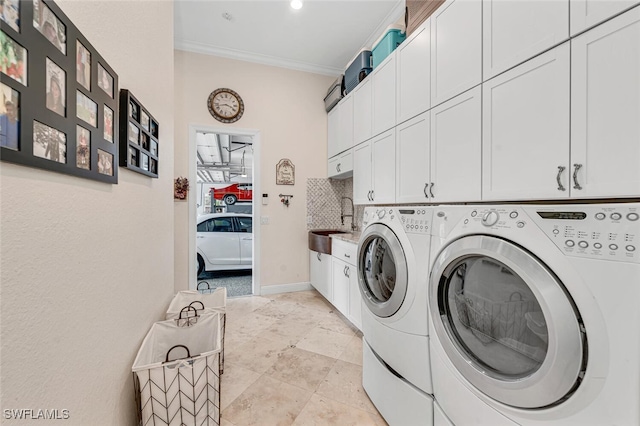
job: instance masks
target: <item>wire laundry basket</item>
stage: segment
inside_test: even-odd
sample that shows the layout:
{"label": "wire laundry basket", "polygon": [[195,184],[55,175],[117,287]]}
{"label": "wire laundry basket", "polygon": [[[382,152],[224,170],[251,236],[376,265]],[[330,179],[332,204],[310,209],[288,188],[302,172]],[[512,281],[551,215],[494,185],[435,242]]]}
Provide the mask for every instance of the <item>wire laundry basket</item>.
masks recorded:
{"label": "wire laundry basket", "polygon": [[[179,324],[173,320],[157,322],[151,327],[140,348],[132,368],[138,411],[138,420],[141,425],[168,426],[199,425],[211,426],[220,424],[220,314],[211,314],[200,318],[188,326]],[[181,351],[185,356],[179,358]]]}

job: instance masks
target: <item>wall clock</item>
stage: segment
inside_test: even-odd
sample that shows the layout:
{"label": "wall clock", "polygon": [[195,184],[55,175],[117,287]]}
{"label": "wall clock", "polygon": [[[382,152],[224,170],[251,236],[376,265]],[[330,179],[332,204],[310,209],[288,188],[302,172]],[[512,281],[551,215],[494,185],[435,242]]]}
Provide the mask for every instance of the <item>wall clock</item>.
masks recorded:
{"label": "wall clock", "polygon": [[208,109],[211,115],[217,120],[224,123],[232,123],[238,121],[242,116],[244,112],[244,104],[242,99],[238,93],[230,89],[224,88],[220,88],[215,90],[209,95],[207,103]]}

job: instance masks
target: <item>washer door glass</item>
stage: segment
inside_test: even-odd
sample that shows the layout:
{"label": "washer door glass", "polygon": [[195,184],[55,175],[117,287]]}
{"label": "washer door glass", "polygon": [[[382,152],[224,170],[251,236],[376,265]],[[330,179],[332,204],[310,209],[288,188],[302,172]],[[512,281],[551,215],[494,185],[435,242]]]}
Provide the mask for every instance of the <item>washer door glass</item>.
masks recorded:
{"label": "washer door glass", "polygon": [[359,264],[358,273],[360,287],[364,302],[374,314],[381,317],[389,317],[398,311],[405,297],[407,289],[407,269],[405,256],[397,236],[385,225],[375,224],[368,227],[363,234],[358,250],[358,260]]}
{"label": "washer door glass", "polygon": [[490,397],[505,404],[521,408],[541,408],[557,404],[577,390],[586,367],[587,353],[586,337],[573,301],[559,279],[535,256],[519,246],[497,237],[477,235],[463,237],[446,246],[435,260],[430,281],[430,309],[437,338],[455,368],[476,388]]}
{"label": "washer door glass", "polygon": [[446,318],[453,337],[478,365],[489,370],[496,376],[516,379],[526,377],[538,370],[546,356],[548,347],[548,331],[544,315],[536,298],[524,280],[503,263],[486,256],[469,256],[454,263],[443,287],[446,293],[444,310],[450,313]]}

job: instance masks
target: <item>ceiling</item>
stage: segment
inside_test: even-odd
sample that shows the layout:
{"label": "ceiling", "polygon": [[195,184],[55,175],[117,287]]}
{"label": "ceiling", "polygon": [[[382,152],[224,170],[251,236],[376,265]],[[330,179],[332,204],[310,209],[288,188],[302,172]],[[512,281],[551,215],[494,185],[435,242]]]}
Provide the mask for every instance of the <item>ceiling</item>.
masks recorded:
{"label": "ceiling", "polygon": [[176,49],[237,59],[328,75],[339,75],[362,48],[372,48],[373,44],[384,32],[388,25],[402,19],[404,15],[404,0],[303,0],[303,7],[299,10],[291,9],[288,0],[235,0],[231,1],[223,0],[175,0],[175,17],[174,40]]}
{"label": "ceiling", "polygon": [[197,178],[199,182],[213,183],[232,182],[252,182],[253,162],[253,152],[252,137],[210,133],[196,132],[197,161]]}

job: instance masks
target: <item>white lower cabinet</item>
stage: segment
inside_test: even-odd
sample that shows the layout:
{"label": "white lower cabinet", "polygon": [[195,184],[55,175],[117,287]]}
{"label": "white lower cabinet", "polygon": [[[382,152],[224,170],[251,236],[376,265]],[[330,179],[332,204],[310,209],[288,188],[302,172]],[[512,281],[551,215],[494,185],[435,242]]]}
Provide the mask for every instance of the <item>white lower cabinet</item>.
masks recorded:
{"label": "white lower cabinet", "polygon": [[331,255],[320,253],[310,250],[309,249],[310,269],[310,281],[312,286],[329,301],[331,301],[333,297],[332,293],[331,278],[332,259]]}
{"label": "white lower cabinet", "polygon": [[333,297],[332,304],[344,315],[348,317],[349,308],[350,284],[349,274],[348,270],[350,265],[345,262],[334,257],[332,261]]}
{"label": "white lower cabinet", "polygon": [[361,329],[361,296],[358,285],[356,263],[357,245],[349,242],[332,239],[332,257],[333,299],[332,304],[359,329]]}

